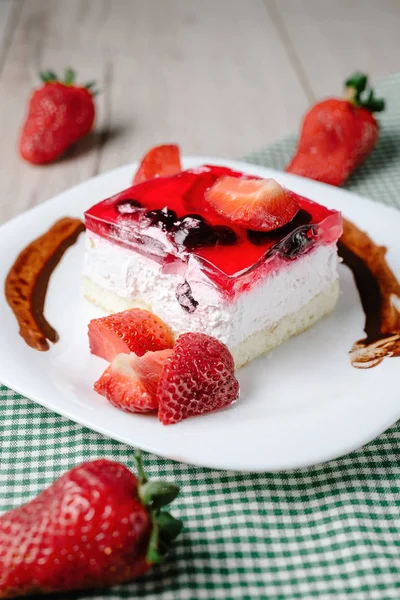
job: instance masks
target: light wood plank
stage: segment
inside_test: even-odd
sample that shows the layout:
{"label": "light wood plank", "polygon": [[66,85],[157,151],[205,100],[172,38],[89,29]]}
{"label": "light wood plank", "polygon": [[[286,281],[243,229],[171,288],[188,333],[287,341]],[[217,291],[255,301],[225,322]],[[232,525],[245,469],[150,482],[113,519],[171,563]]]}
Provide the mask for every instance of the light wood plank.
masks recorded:
{"label": "light wood plank", "polygon": [[[150,145],[165,141],[178,141],[186,154],[203,154],[235,157],[268,143],[295,127],[308,102],[280,39],[262,1],[213,0],[117,0],[24,0],[22,12],[0,81],[0,160],[3,168],[0,183],[0,220],[4,220],[97,172],[138,159]],[[22,162],[14,150],[29,95],[39,68],[49,67],[60,69],[67,65],[77,66],[82,80],[98,78],[103,93],[99,97],[99,117],[95,135],[67,158],[56,164],[44,167],[33,167]]]}
{"label": "light wood plank", "polygon": [[0,65],[1,67],[3,57],[3,53],[5,50],[6,42],[10,33],[11,22],[13,5],[14,5],[14,0],[0,0]]}
{"label": "light wood plank", "polygon": [[283,37],[287,36],[294,49],[307,77],[309,84],[317,98],[341,93],[344,79],[357,69],[370,73],[373,80],[399,70],[400,1],[394,0],[275,0],[275,5],[281,20],[281,25],[284,29]]}
{"label": "light wood plank", "polygon": [[262,2],[258,0],[202,0],[163,0],[116,0],[99,35],[112,60],[112,83],[110,99],[111,126],[121,133],[108,142],[102,150],[100,165],[101,170],[138,158],[152,144],[173,140],[178,141],[186,154],[197,154],[236,157],[270,142],[294,128],[308,102],[273,24]]}

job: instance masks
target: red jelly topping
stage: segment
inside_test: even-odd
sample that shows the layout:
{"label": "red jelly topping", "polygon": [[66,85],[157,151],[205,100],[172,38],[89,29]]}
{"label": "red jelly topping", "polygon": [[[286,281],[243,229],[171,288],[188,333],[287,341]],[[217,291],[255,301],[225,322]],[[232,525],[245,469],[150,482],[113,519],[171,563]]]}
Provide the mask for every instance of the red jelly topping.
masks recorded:
{"label": "red jelly topping", "polygon": [[[341,214],[300,196],[295,195],[301,209],[291,222],[277,230],[268,232],[253,232],[237,226],[214,211],[204,198],[206,190],[221,176],[250,177],[225,167],[207,166],[185,171],[174,176],[157,178],[132,187],[94,206],[85,213],[86,228],[104,237],[154,258],[165,265],[188,259],[190,254],[196,255],[211,278],[226,288],[236,286],[235,281],[264,263],[293,260],[317,245],[335,242],[341,234]],[[154,237],[150,234],[149,227],[156,227],[164,232],[168,240],[168,247],[163,243],[164,235]],[[248,285],[246,276],[241,285],[242,289]]]}

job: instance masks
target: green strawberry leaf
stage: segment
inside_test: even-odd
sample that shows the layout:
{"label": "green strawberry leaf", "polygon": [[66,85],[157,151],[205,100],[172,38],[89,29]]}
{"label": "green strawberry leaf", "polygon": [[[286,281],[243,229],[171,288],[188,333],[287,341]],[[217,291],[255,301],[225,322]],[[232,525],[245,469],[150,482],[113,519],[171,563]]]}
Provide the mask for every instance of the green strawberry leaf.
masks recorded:
{"label": "green strawberry leaf", "polygon": [[153,482],[148,482],[139,486],[139,495],[143,504],[149,506],[153,509],[159,509],[171,503],[179,494],[179,487],[171,483],[160,481],[155,481]]}
{"label": "green strawberry leaf", "polygon": [[374,93],[372,89],[371,89],[361,94],[359,100],[359,105],[367,109],[371,112],[379,112],[385,109],[385,103],[384,99],[379,98],[375,98]]}
{"label": "green strawberry leaf", "polygon": [[371,112],[379,112],[385,109],[385,100],[380,98],[375,98],[373,89],[368,86],[368,76],[360,72],[356,72],[345,81],[345,98],[354,105],[365,109]]}
{"label": "green strawberry leaf", "polygon": [[44,82],[57,81],[58,79],[57,75],[54,71],[48,70],[46,71],[41,71],[39,75],[40,75],[40,79]]}
{"label": "green strawberry leaf", "polygon": [[86,82],[83,87],[87,89],[91,94],[92,96],[96,96],[99,95],[100,91],[95,87],[97,84],[97,82],[93,80],[93,81]]}
{"label": "green strawberry leaf", "polygon": [[180,533],[183,527],[183,522],[175,518],[169,513],[165,511],[161,511],[156,517],[156,521],[159,529],[159,533],[160,541],[162,540],[162,542],[169,545]]}
{"label": "green strawberry leaf", "polygon": [[64,78],[64,84],[67,85],[73,85],[75,81],[76,74],[75,73],[71,68],[67,68],[65,71]]}
{"label": "green strawberry leaf", "polygon": [[152,515],[152,531],[149,542],[146,558],[148,562],[155,563],[160,563],[168,552],[173,541],[180,533],[183,527],[183,523],[175,518],[167,512],[163,511]]}
{"label": "green strawberry leaf", "polygon": [[350,87],[355,88],[358,95],[365,90],[367,86],[368,80],[368,76],[360,72],[356,72],[350,76],[345,82],[345,87]]}

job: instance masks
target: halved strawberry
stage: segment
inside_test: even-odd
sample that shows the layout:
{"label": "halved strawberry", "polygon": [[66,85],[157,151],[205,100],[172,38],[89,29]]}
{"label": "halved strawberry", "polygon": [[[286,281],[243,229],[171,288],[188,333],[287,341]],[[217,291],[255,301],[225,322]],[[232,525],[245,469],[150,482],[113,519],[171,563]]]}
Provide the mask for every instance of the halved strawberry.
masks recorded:
{"label": "halved strawberry", "polygon": [[172,348],[174,342],[173,335],[170,329],[159,317],[148,311],[140,309],[132,309],[90,321],[88,329],[90,352],[111,362],[118,354],[133,352],[140,357],[148,351],[157,351]]}
{"label": "halved strawberry", "polygon": [[283,187],[273,179],[248,179],[226,176],[219,179],[206,193],[205,198],[214,209],[237,225],[250,229],[260,231],[269,231],[279,228],[292,220],[300,208],[293,193]]}
{"label": "halved strawberry", "polygon": [[94,390],[105,397],[115,406],[129,412],[140,413],[156,412],[158,408],[157,393],[158,384],[164,365],[173,352],[169,349],[155,352],[148,352],[141,357],[133,353],[127,354],[119,354],[112,362],[100,378],[94,385]]}
{"label": "halved strawberry", "polygon": [[178,146],[170,144],[172,145],[163,145],[157,146],[149,150],[143,158],[137,171],[133,179],[133,184],[138,184],[157,177],[173,175],[180,172],[182,169],[180,158],[180,150]]}
{"label": "halved strawberry", "polygon": [[230,404],[239,397],[239,385],[234,375],[234,362],[231,354],[226,346],[213,337],[199,333],[185,333],[179,337],[170,356],[165,365],[158,385],[159,419],[165,425],[176,423],[191,416],[204,414],[221,408]]}

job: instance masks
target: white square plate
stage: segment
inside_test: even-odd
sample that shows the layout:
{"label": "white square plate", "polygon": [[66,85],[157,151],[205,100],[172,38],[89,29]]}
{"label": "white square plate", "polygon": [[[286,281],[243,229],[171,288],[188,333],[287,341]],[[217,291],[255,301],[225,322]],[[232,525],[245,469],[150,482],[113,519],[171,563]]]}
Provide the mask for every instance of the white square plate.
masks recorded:
{"label": "white square plate", "polygon": [[[364,316],[351,272],[344,266],[340,266],[341,296],[336,310],[308,331],[288,341],[271,353],[252,362],[237,373],[242,392],[239,401],[225,410],[165,427],[153,416],[134,415],[119,411],[92,390],[93,384],[105,367],[105,362],[89,353],[86,330],[89,319],[103,314],[80,295],[80,281],[84,243],[83,234],[77,244],[68,250],[51,278],[45,308],[46,317],[60,334],[60,341],[47,352],[41,353],[29,348],[18,334],[17,323],[2,293],[0,300],[0,381],[29,398],[94,430],[126,443],[176,460],[215,468],[252,471],[279,470],[315,464],[344,454],[371,440],[400,417],[400,394],[398,390],[400,360],[387,358],[377,367],[367,370],[357,370],[350,365],[348,352],[354,341],[363,337]],[[265,168],[238,162],[196,157],[183,160],[186,168],[205,163],[221,164],[264,177],[273,177],[290,189],[337,210],[368,232],[375,241],[388,247],[388,260],[396,275],[400,276],[400,213],[340,189]],[[17,217],[0,228],[0,278],[3,282],[18,253],[31,241],[43,233],[58,219],[64,216],[82,217],[85,210],[95,203],[129,186],[136,165],[127,165],[94,178]]]}

